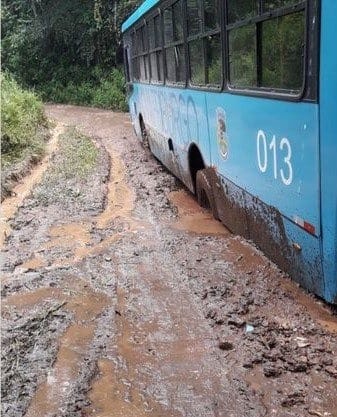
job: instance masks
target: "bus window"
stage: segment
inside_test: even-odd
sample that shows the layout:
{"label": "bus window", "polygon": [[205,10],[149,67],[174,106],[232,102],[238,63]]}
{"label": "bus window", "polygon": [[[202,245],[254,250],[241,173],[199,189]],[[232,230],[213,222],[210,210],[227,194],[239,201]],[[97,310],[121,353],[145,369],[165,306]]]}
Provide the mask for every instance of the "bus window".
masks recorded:
{"label": "bus window", "polygon": [[183,18],[182,1],[177,1],[177,2],[173,4],[172,8],[173,24],[173,39],[174,41],[178,41],[182,40],[183,36]]}
{"label": "bus window", "polygon": [[[305,3],[300,4],[295,0],[266,0],[262,2],[264,9],[270,11],[266,14],[259,14],[254,1],[247,1],[227,0],[229,25],[227,25],[229,58],[229,83],[232,88],[257,88],[273,91],[285,91],[290,94],[298,94],[302,89],[304,82],[304,56],[305,34]],[[297,8],[285,7],[293,4],[297,3]],[[252,13],[257,14],[252,17]],[[248,15],[250,19],[246,20]]]}
{"label": "bus window", "polygon": [[228,15],[228,23],[232,23],[252,17],[257,15],[259,6],[259,0],[230,0],[227,5]]}
{"label": "bus window", "polygon": [[290,6],[294,4],[298,3],[298,0],[264,0],[263,3],[263,12],[267,12],[271,10],[283,7]]}
{"label": "bus window", "polygon": [[155,83],[163,82],[164,77],[163,72],[163,62],[162,45],[162,41],[160,21],[160,16],[156,15],[148,20],[149,47],[149,51],[151,75],[151,81]]}
{"label": "bus window", "polygon": [[221,44],[220,35],[214,35],[206,37],[206,83],[212,85],[220,85],[222,80],[222,71],[221,48]]}
{"label": "bus window", "polygon": [[190,73],[190,81],[192,85],[199,86],[205,86],[207,85],[217,87],[221,86],[222,76],[222,56],[220,30],[220,4],[219,0],[206,0],[202,1],[194,0],[187,0],[188,31],[188,42]]}
{"label": "bus window", "polygon": [[187,20],[188,34],[189,36],[197,34],[201,31],[201,26],[202,20],[201,13],[202,15],[201,6],[201,1],[199,0],[187,0]]}
{"label": "bus window", "polygon": [[203,45],[203,39],[198,39],[190,42],[189,44],[190,66],[190,72],[191,80],[192,84],[197,85],[204,85],[206,81],[205,78],[204,50]]}
{"label": "bus window", "polygon": [[229,74],[230,84],[237,87],[252,87],[256,86],[256,34],[255,25],[248,25],[233,29],[229,33]]}
{"label": "bus window", "polygon": [[220,22],[220,14],[221,16],[220,4],[219,0],[204,0],[204,26],[206,31],[211,30],[213,30],[219,28]]}
{"label": "bus window", "polygon": [[282,89],[301,91],[303,80],[303,57],[305,20],[304,12],[300,12],[269,20],[262,23],[262,54],[261,77],[261,86]]}
{"label": "bus window", "polygon": [[166,58],[166,74],[168,82],[184,84],[186,76],[185,51],[183,39],[183,8],[182,10],[183,0],[178,0],[172,5],[168,7],[164,10],[164,38]]}

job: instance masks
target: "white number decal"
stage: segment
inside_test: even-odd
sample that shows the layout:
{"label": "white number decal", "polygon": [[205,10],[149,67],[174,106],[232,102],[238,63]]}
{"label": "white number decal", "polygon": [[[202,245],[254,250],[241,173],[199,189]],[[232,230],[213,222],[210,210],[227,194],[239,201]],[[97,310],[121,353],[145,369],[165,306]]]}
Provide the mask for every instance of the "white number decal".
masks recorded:
{"label": "white number decal", "polygon": [[282,151],[285,146],[287,149],[287,154],[283,159],[288,168],[288,176],[286,177],[282,168],[280,170],[281,178],[283,182],[285,185],[289,185],[292,183],[293,175],[293,171],[292,167],[291,160],[292,153],[290,144],[288,139],[283,137],[280,143],[280,150]]}
{"label": "white number decal", "polygon": [[[279,144],[279,150],[282,152],[286,151],[286,155],[283,158],[284,165],[286,165],[286,170],[283,166],[278,170],[278,160],[277,143],[277,139],[274,134],[269,144],[269,149],[272,153],[273,165],[273,173],[274,179],[277,179],[279,174],[282,181],[287,186],[291,184],[293,180],[293,169],[291,161],[292,153],[290,142],[286,137],[282,138]],[[257,159],[259,170],[263,173],[267,172],[268,166],[268,161],[267,140],[265,132],[263,130],[259,130],[257,136]]]}
{"label": "white number decal", "polygon": [[[263,131],[261,130],[259,130],[257,137],[257,151],[258,165],[261,172],[266,172],[268,160],[267,159],[267,148],[266,137]],[[261,163],[260,143],[260,142],[262,138],[263,146],[263,154],[264,152],[263,159],[263,166]]]}
{"label": "white number decal", "polygon": [[277,163],[276,146],[276,138],[274,134],[273,137],[273,138],[269,146],[270,150],[273,150],[273,158],[274,178],[277,179]]}

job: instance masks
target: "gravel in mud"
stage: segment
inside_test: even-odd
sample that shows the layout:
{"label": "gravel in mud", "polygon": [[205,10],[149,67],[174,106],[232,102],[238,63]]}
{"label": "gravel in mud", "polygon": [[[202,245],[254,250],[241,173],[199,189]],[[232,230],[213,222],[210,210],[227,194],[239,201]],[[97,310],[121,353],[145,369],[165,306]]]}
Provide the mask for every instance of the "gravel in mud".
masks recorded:
{"label": "gravel in mud", "polygon": [[[97,156],[91,170],[85,176],[77,175],[65,178],[63,164],[67,157],[62,149],[62,136],[41,182],[33,188],[10,221],[11,231],[3,247],[2,307],[3,328],[2,373],[3,416],[11,417],[27,416],[162,417],[243,417],[275,416],[280,417],[337,416],[337,319],[334,311],[296,286],[248,242],[231,234],[196,204],[193,198],[135,138],[127,115],[92,109],[69,106],[47,106],[47,114],[59,123],[76,127],[82,133],[92,138]],[[66,129],[63,140],[77,135]]]}

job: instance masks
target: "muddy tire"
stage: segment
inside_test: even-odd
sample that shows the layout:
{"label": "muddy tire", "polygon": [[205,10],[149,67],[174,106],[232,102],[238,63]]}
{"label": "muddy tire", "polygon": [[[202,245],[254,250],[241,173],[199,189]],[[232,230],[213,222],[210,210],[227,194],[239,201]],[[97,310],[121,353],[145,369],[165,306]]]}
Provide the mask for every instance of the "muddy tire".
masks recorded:
{"label": "muddy tire", "polygon": [[205,169],[197,171],[196,177],[196,194],[197,200],[200,206],[210,211],[215,219],[219,220],[214,193],[211,185],[207,178],[207,174]]}
{"label": "muddy tire", "polygon": [[143,120],[141,116],[140,121],[140,126],[142,142],[143,147],[148,148],[149,148],[148,134]]}

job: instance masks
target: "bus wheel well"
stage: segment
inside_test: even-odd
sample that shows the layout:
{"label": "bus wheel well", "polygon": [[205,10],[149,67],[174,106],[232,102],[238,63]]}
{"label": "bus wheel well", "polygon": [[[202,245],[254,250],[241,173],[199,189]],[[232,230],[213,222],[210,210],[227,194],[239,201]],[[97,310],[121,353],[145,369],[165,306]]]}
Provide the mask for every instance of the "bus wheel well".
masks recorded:
{"label": "bus wheel well", "polygon": [[189,151],[189,165],[190,173],[194,189],[195,192],[196,190],[196,182],[197,172],[205,168],[205,165],[201,154],[197,146],[193,144],[190,148]]}
{"label": "bus wheel well", "polygon": [[148,147],[148,135],[145,124],[143,118],[142,114],[140,112],[139,117],[139,123],[141,134],[143,146]]}

